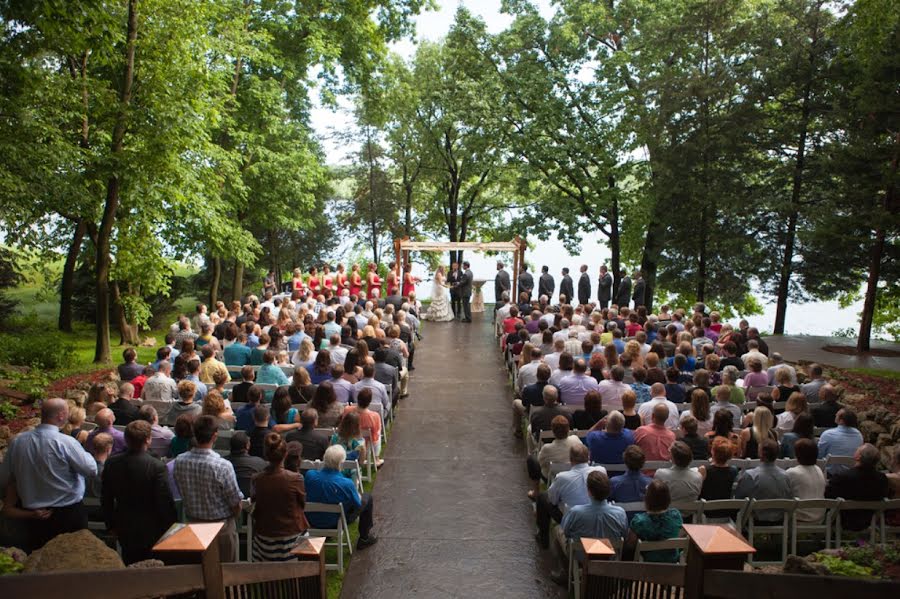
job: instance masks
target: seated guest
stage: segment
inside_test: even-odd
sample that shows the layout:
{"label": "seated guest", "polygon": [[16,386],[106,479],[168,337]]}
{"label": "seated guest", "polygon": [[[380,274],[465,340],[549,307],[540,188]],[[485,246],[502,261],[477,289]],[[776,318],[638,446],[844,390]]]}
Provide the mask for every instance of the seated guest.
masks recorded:
{"label": "seated guest", "polygon": [[727,411],[732,417],[732,426],[736,428],[740,427],[742,413],[741,408],[730,402],[731,395],[730,390],[727,386],[722,385],[717,388],[715,395],[716,402],[710,408],[710,412],[713,418],[718,411]]}
{"label": "seated guest", "polygon": [[234,427],[235,416],[230,407],[226,405],[225,401],[220,392],[214,389],[209,392],[203,403],[201,415],[208,415],[216,417],[219,423],[220,430],[232,430]]}
{"label": "seated guest", "polygon": [[178,399],[177,383],[171,378],[172,364],[169,360],[165,360],[159,363],[157,372],[144,382],[141,398],[144,401],[154,401],[165,402],[174,401]]}
{"label": "seated guest", "polygon": [[231,402],[245,403],[248,401],[247,396],[249,390],[253,385],[256,378],[256,372],[252,365],[246,365],[241,368],[241,382],[236,385],[231,389],[230,400]]}
{"label": "seated guest", "polygon": [[780,370],[786,370],[789,374],[789,385],[796,385],[797,381],[796,371],[794,367],[784,362],[782,355],[777,352],[771,353],[772,366],[768,368],[768,385],[779,384],[775,377],[776,373]]}
{"label": "seated guest", "polygon": [[670,448],[671,459],[673,466],[669,468],[662,468],[657,470],[654,476],[654,480],[661,480],[667,484],[671,497],[671,501],[678,503],[693,501],[699,497],[703,483],[703,479],[697,469],[689,467],[693,458],[690,446],[682,441],[676,441]]}
{"label": "seated guest", "polygon": [[135,398],[142,398],[143,387],[148,378],[152,377],[156,371],[152,365],[144,366],[142,373],[130,381],[134,389],[133,396]]}
{"label": "seated guest", "polygon": [[136,362],[137,354],[134,348],[128,348],[123,351],[123,364],[118,365],[117,370],[121,381],[125,382],[129,382],[136,377],[143,373],[144,367]]}
{"label": "seated guest", "polygon": [[[646,489],[652,479],[641,472],[645,462],[644,452],[636,445],[630,445],[624,450],[623,457],[627,472],[610,478],[611,493],[609,499],[617,503],[627,503],[643,501]],[[629,512],[629,518],[633,515]]]}
{"label": "seated guest", "polygon": [[84,428],[84,424],[86,419],[86,413],[84,409],[79,407],[70,408],[67,424],[62,427],[61,432],[71,436],[77,440],[83,445],[86,441],[89,431]]}
{"label": "seated guest", "polygon": [[776,386],[771,394],[774,401],[788,401],[790,397],[793,393],[802,393],[799,387],[796,383],[796,374],[792,367],[789,371],[787,366],[783,366],[774,372],[774,382]]}
{"label": "seated guest", "polygon": [[[111,436],[105,433],[100,433],[93,438],[93,441],[91,453],[97,464],[97,475],[85,478],[85,496],[94,499],[100,499],[102,491],[102,476],[105,464],[112,453],[113,445],[113,440]],[[94,520],[98,513],[97,508],[89,508],[88,512],[90,520]]]}
{"label": "seated guest", "polygon": [[293,431],[287,434],[286,441],[291,442],[298,442],[302,444],[302,459],[314,461],[322,459],[326,450],[330,444],[330,440],[329,435],[322,431],[316,430],[318,423],[318,412],[313,408],[307,408],[301,414],[301,428]]}
{"label": "seated guest", "polygon": [[[351,411],[343,415],[336,430],[331,436],[330,441],[332,445],[341,445],[345,449],[348,460],[357,460],[360,464],[364,464],[366,460],[366,443],[361,432],[359,414],[354,411]],[[345,471],[345,475],[352,476],[352,472]]]}
{"label": "seated guest", "polygon": [[578,445],[583,445],[581,440],[575,435],[570,434],[569,422],[565,416],[559,415],[554,417],[550,425],[554,436],[554,441],[542,445],[537,457],[529,455],[526,460],[526,465],[530,478],[533,482],[533,488],[529,491],[528,496],[532,500],[536,499],[541,480],[549,481],[550,464],[568,462],[571,448]]}
{"label": "seated guest", "polygon": [[822,365],[816,364],[811,364],[809,370],[810,380],[801,386],[801,390],[806,397],[808,403],[816,403],[820,401],[819,391],[827,382],[824,377]]}
{"label": "seated guest", "polygon": [[598,386],[602,399],[603,403],[609,410],[622,409],[622,396],[627,392],[634,392],[630,385],[624,383],[625,371],[623,367],[619,365],[611,365],[610,370],[610,378],[600,382]]}
{"label": "seated guest", "polygon": [[535,383],[526,386],[522,389],[521,398],[513,398],[513,429],[517,436],[521,436],[522,420],[526,415],[530,414],[532,408],[542,407],[544,405],[543,394],[543,389],[548,385],[551,374],[551,369],[549,365],[545,364],[541,364],[537,367],[536,374],[537,379]]}
{"label": "seated guest", "polygon": [[642,425],[641,418],[636,409],[636,396],[633,391],[626,391],[621,395],[622,407],[622,413],[625,419],[625,428],[634,431]]}
{"label": "seated guest", "polygon": [[299,410],[293,407],[290,399],[289,386],[282,386],[275,390],[271,407],[273,417],[278,424],[298,424],[299,428]]}
{"label": "seated guest", "polygon": [[[356,405],[348,405],[345,409],[343,418],[347,417],[350,412],[354,413],[358,418],[361,432],[368,431],[370,436],[373,448],[373,452],[376,457],[376,466],[380,467],[383,463],[383,460],[377,458],[381,452],[381,443],[382,421],[381,416],[376,412],[370,409],[373,399],[373,388],[369,387],[364,387],[358,392]],[[371,367],[371,364],[367,364],[366,367]]]}
{"label": "seated guest", "polygon": [[200,352],[202,357],[199,373],[200,381],[206,384],[214,384],[213,376],[215,372],[221,372],[228,376],[228,370],[226,364],[220,361],[216,357],[216,350],[212,345],[208,344],[203,346]]}
{"label": "seated guest", "polygon": [[643,368],[635,368],[632,373],[632,376],[634,381],[630,386],[635,393],[638,399],[638,404],[641,404],[650,401],[651,397],[650,391],[651,387],[645,382],[647,377],[647,371]]}
{"label": "seated guest", "polygon": [[697,434],[703,438],[712,429],[713,423],[713,415],[711,411],[709,399],[705,392],[696,388],[691,394],[690,411],[681,412],[679,417],[681,422],[690,416],[694,418],[697,424]]}
{"label": "seated guest", "polygon": [[321,382],[330,381],[332,377],[331,372],[331,360],[329,351],[324,349],[317,352],[315,360],[311,368],[308,368],[312,385],[313,384],[319,385]]}
{"label": "seated guest", "polygon": [[182,380],[178,385],[179,401],[173,403],[169,411],[166,416],[165,423],[170,426],[174,424],[181,415],[187,414],[193,417],[199,416],[202,410],[202,406],[194,401],[196,393],[196,384],[187,380]]}
{"label": "seated guest", "polygon": [[[674,499],[667,484],[660,480],[653,480],[647,488],[645,499],[646,512],[636,514],[632,519],[629,526],[628,538],[626,542],[627,546],[636,546],[637,541],[659,541],[678,537],[683,524],[681,512],[677,509],[669,507]],[[643,554],[643,559],[648,562],[678,563],[680,556],[680,551],[675,549],[650,551]]]}
{"label": "seated guest", "polygon": [[[371,495],[364,493],[360,498],[355,483],[341,473],[340,469],[347,456],[343,446],[333,445],[326,450],[323,460],[325,466],[320,470],[310,470],[305,476],[307,502],[334,504],[343,504],[348,523],[359,520],[359,538],[357,542],[357,550],[373,545],[378,540],[372,533],[374,504]],[[312,528],[335,528],[339,514],[308,512],[306,516]]]}
{"label": "seated guest", "polygon": [[793,459],[795,456],[794,446],[799,439],[814,439],[814,428],[812,416],[804,412],[795,418],[792,431],[784,434],[781,443],[781,453],[783,458]]}
{"label": "seated guest", "polygon": [[832,427],[836,426],[836,418],[838,411],[843,407],[838,401],[838,397],[835,389],[831,384],[826,384],[818,389],[818,395],[820,402],[811,409],[815,427]]}
{"label": "seated guest", "polygon": [[336,426],[343,412],[344,404],[337,401],[333,385],[331,381],[324,381],[319,384],[310,406],[318,411],[320,427],[332,427]]}
{"label": "seated guest", "polygon": [[606,420],[606,427],[603,431],[598,421],[585,438],[585,443],[589,449],[592,462],[604,464],[623,464],[623,453],[627,447],[634,444],[634,435],[631,430],[625,429],[625,418],[619,411],[613,411]]}
{"label": "seated guest", "polygon": [[537,540],[543,548],[549,548],[549,533],[551,521],[561,522],[563,517],[562,508],[567,505],[570,509],[579,505],[584,505],[590,502],[586,485],[586,481],[589,474],[596,471],[606,475],[605,469],[600,466],[588,466],[589,454],[587,447],[582,444],[577,444],[570,448],[569,458],[571,469],[558,474],[548,490],[538,495],[536,505],[536,519],[538,530]]}
{"label": "seated guest", "polygon": [[122,558],[126,565],[151,558],[152,548],[165,531],[176,521],[176,509],[169,487],[166,466],[148,452],[152,439],[151,424],[143,420],[136,420],[127,426],[124,434],[127,446],[126,452],[110,458],[104,466],[101,503],[107,530],[115,531],[117,540],[122,549]]}
{"label": "seated guest", "polygon": [[305,404],[311,402],[317,386],[312,384],[308,371],[304,368],[298,366],[294,371],[292,382],[289,388],[290,397],[292,404]]}
{"label": "seated guest", "polygon": [[666,421],[666,427],[672,430],[678,430],[679,414],[677,406],[666,398],[664,385],[656,383],[651,388],[651,400],[639,405],[638,412],[644,424],[650,424],[651,416],[657,406],[664,406],[668,411],[668,415]]}
{"label": "seated guest", "polygon": [[240,513],[242,496],[232,465],[212,449],[218,436],[218,424],[215,418],[208,416],[199,416],[194,424],[193,431],[196,444],[190,451],[181,454],[174,460],[173,475],[182,498],[186,522],[220,522],[224,525],[217,537],[221,562],[232,562],[237,560],[236,528],[235,519]]}
{"label": "seated guest", "polygon": [[94,420],[96,427],[89,433],[85,444],[85,448],[88,452],[92,452],[93,448],[93,439],[99,434],[104,433],[110,435],[113,439],[113,454],[122,453],[127,448],[123,432],[114,428],[113,426],[116,420],[114,412],[108,408],[102,408],[95,416]]}
{"label": "seated guest", "polygon": [[584,396],[590,391],[598,391],[600,388],[595,379],[587,374],[587,364],[583,358],[579,358],[574,361],[573,373],[562,379],[559,383],[559,390],[560,402],[565,405],[578,407],[584,405]]}
{"label": "seated guest", "polygon": [[[793,497],[800,499],[821,499],[825,497],[826,482],[824,474],[817,464],[817,449],[815,441],[810,438],[799,438],[792,448],[792,452],[796,457],[798,465],[785,470],[789,481]],[[814,509],[806,508],[796,510],[796,516],[799,521],[808,522],[821,522],[825,513],[825,509]]]}
{"label": "seated guest", "polygon": [[250,446],[250,437],[243,431],[235,431],[230,440],[230,454],[224,458],[233,465],[239,488],[246,498],[253,494],[253,477],[264,469],[266,465],[265,459],[249,454]]}
{"label": "seated guest", "polygon": [[752,423],[749,428],[742,430],[739,437],[740,443],[738,454],[743,458],[754,460],[759,459],[759,449],[762,445],[763,441],[771,440],[777,442],[778,438],[772,425],[775,421],[772,411],[765,407],[759,405],[753,410]]}
{"label": "seated guest", "polygon": [[261,458],[264,453],[265,437],[274,429],[270,426],[271,418],[269,407],[264,405],[259,405],[254,408],[253,416],[254,422],[253,426],[248,432],[248,436],[250,442],[249,455]]}
{"label": "seated guest", "polygon": [[[790,482],[784,470],[780,469],[775,463],[779,452],[778,443],[769,437],[760,443],[759,454],[760,463],[758,467],[746,470],[740,475],[734,495],[736,499],[754,498],[759,499],[789,499],[793,498]],[[763,510],[753,513],[757,522],[765,524],[774,524],[782,522],[783,512],[779,510]]]}
{"label": "seated guest", "polygon": [[724,386],[730,390],[729,401],[736,405],[742,405],[746,399],[743,387],[737,386],[738,370],[732,366],[728,366],[722,373],[722,383],[712,389],[712,396],[716,398],[719,388]]}
{"label": "seated guest", "polygon": [[523,365],[517,372],[516,381],[515,393],[520,397],[525,386],[533,384],[537,382],[537,369],[542,363],[542,353],[539,348],[531,349],[531,360]]}
{"label": "seated guest", "polygon": [[246,332],[240,332],[233,343],[224,348],[223,353],[224,363],[228,366],[242,366],[249,365],[251,360],[252,350],[247,343],[248,338]]}
{"label": "seated guest", "polygon": [[284,468],[287,452],[287,445],[278,433],[270,433],[265,440],[265,459],[268,463],[253,481],[255,490],[252,495],[255,505],[253,516],[253,533],[252,552],[254,561],[287,561],[297,559],[290,552],[300,541],[303,534],[310,527],[303,511],[306,501],[306,494],[303,476]]}
{"label": "seated guest", "polygon": [[600,393],[596,391],[589,391],[584,398],[584,407],[580,409],[575,410],[573,414],[574,428],[577,430],[589,430],[599,422],[607,415],[606,411],[602,409],[602,399]]}
{"label": "seated guest", "polygon": [[681,439],[691,450],[693,460],[706,460],[709,456],[709,447],[707,439],[698,435],[698,423],[696,418],[688,413],[688,416],[681,419],[680,423],[681,429]]}
{"label": "seated guest", "polygon": [[664,403],[658,403],[653,409],[651,416],[651,423],[640,427],[634,433],[635,444],[642,449],[647,459],[657,461],[666,461],[670,456],[670,449],[675,440],[675,434],[665,425],[671,413]]}
{"label": "seated guest", "polygon": [[[859,447],[863,445],[863,436],[857,428],[858,422],[856,413],[848,408],[843,408],[837,412],[836,421],[837,427],[824,431],[819,439],[818,448],[818,458],[826,458],[830,456],[855,456]],[[827,473],[830,477],[838,472],[849,468],[846,466],[834,464],[826,467]]]}
{"label": "seated guest", "polygon": [[354,385],[353,396],[358,398],[358,395],[365,389],[369,389],[371,399],[370,410],[383,416],[390,412],[392,405],[390,390],[382,383],[375,378],[375,366],[374,362],[368,361],[362,366],[362,376],[358,382]]}
{"label": "seated guest", "polygon": [[733,442],[722,436],[713,438],[710,448],[711,460],[710,465],[701,465],[698,470],[703,480],[700,495],[700,499],[711,500],[731,499],[734,482],[738,474],[738,469],[734,466],[729,465],[729,461],[733,458],[736,447]]}
{"label": "seated guest", "polygon": [[134,388],[131,383],[125,382],[119,383],[118,398],[109,406],[115,416],[115,421],[122,426],[126,426],[133,421],[137,419],[139,409],[132,401],[134,392]]}
{"label": "seated guest", "polygon": [[[263,356],[263,363],[260,367],[256,375],[256,384],[261,384],[283,386],[291,383],[287,376],[279,366],[275,364],[276,352],[268,349]],[[266,391],[265,398],[266,403],[271,401],[275,391]]]}
{"label": "seated guest", "polygon": [[[866,443],[859,447],[854,454],[855,465],[851,468],[845,469],[829,475],[825,491],[825,498],[842,498],[846,500],[875,501],[888,497],[890,492],[890,486],[886,475],[877,469],[880,459],[879,450],[873,445]],[[847,510],[840,513],[842,528],[853,531],[865,530],[871,523],[873,512],[868,510]]]}
{"label": "seated guest", "polygon": [[174,434],[171,440],[167,454],[168,457],[174,458],[188,451],[191,447],[193,439],[193,425],[194,417],[190,414],[182,414],[176,421],[174,427]]}
{"label": "seated guest", "polygon": [[805,396],[799,392],[793,392],[786,401],[785,411],[777,416],[775,429],[777,434],[782,437],[787,433],[793,430],[794,421],[801,415],[807,413],[808,409],[808,405]]}
{"label": "seated guest", "polygon": [[174,433],[171,429],[159,425],[158,415],[156,409],[152,406],[143,404],[139,410],[138,419],[148,422],[151,426],[151,440],[149,452],[157,458],[167,457],[169,454],[169,450]]}
{"label": "seated guest", "polygon": [[562,531],[566,539],[571,540],[577,552],[581,538],[592,538],[623,539],[629,529],[626,514],[622,508],[607,502],[610,494],[610,482],[605,472],[601,471],[591,471],[586,478],[586,490],[590,500],[571,507],[563,518],[561,524]]}
{"label": "seated guest", "polygon": [[681,374],[677,367],[672,367],[666,368],[666,373],[665,394],[667,399],[677,404],[684,403],[686,398],[686,392],[684,387],[679,381]]}
{"label": "seated guest", "polygon": [[531,431],[537,441],[540,437],[540,433],[545,430],[550,430],[553,419],[557,416],[564,416],[569,422],[571,427],[573,420],[570,412],[565,409],[558,404],[558,392],[557,388],[551,385],[546,385],[543,391],[544,406],[532,410],[529,418]]}
{"label": "seated guest", "polygon": [[[747,365],[748,371],[743,378],[745,391],[753,388],[765,387],[769,386],[769,376],[767,372],[763,370],[763,362],[756,358],[749,358]],[[751,393],[746,391],[745,395],[747,400],[752,401],[756,400],[756,392]]]}

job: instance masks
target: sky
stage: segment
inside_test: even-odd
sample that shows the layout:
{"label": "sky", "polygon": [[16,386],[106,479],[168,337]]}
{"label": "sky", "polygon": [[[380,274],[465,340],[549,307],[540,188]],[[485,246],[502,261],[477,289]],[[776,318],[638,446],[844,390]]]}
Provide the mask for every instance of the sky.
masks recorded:
{"label": "sky", "polygon": [[[556,278],[558,288],[561,268],[568,267],[576,276],[581,264],[588,264],[594,294],[596,294],[596,275],[600,265],[609,260],[609,252],[599,233],[586,233],[577,255],[570,255],[559,240],[530,240],[532,245],[526,256],[526,261],[538,268],[545,264]],[[448,33],[458,6],[462,5],[484,20],[489,32],[498,33],[512,22],[512,17],[502,13],[500,0],[477,0],[439,1],[440,10],[427,12],[416,17],[416,40],[438,41]],[[856,328],[862,305],[860,300],[847,308],[842,308],[835,302],[813,302],[806,304],[791,304],[788,309],[786,331],[790,334],[828,335],[839,329]],[[355,149],[335,134],[354,127],[349,99],[340,99],[338,111],[318,105],[312,112],[312,125],[322,141],[329,164],[347,164]],[[470,252],[465,256],[472,264],[473,273],[476,279],[493,279],[497,257],[488,257]],[[751,324],[763,331],[771,331],[774,325],[775,313],[774,301],[765,301],[763,315],[747,317]],[[425,281],[417,287],[418,297],[427,297],[431,289],[430,276],[421,264],[415,264],[413,272]],[[403,40],[390,45],[392,51],[406,58],[414,56],[416,44],[414,40]],[[553,15],[549,0],[538,0],[536,3],[545,19]],[[486,302],[494,302],[493,283],[484,285]],[[511,256],[499,256],[511,264]]]}

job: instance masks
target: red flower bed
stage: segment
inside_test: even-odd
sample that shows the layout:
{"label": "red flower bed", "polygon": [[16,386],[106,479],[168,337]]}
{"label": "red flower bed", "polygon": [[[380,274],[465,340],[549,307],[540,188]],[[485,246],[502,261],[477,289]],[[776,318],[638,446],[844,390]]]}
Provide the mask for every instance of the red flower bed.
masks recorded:
{"label": "red flower bed", "polygon": [[23,407],[18,407],[18,414],[13,418],[8,420],[4,418],[0,417],[0,425],[8,426],[12,435],[14,435],[21,431],[27,424],[29,420],[38,416],[38,411],[34,407],[28,406]]}
{"label": "red flower bed", "polygon": [[83,373],[75,374],[53,382],[47,389],[47,397],[63,397],[66,391],[77,387],[85,382],[92,384],[108,378],[110,374],[115,372],[111,369],[100,369]]}

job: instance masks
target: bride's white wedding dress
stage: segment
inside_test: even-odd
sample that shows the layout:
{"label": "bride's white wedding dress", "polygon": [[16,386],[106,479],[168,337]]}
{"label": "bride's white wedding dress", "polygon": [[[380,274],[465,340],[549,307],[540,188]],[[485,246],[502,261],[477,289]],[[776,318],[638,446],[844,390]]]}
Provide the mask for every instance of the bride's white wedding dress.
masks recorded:
{"label": "bride's white wedding dress", "polygon": [[443,275],[439,273],[434,274],[431,295],[431,303],[424,318],[426,320],[440,322],[446,322],[454,320],[449,300],[448,291],[443,287],[444,279]]}

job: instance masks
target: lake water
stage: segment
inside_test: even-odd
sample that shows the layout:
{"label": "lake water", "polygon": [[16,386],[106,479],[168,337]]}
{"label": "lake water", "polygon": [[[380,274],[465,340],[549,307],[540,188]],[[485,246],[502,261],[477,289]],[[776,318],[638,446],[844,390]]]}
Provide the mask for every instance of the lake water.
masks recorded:
{"label": "lake water", "polygon": [[[553,239],[547,241],[533,240],[534,246],[526,252],[526,261],[535,269],[531,271],[536,280],[541,266],[546,265],[556,280],[557,294],[563,266],[568,268],[577,286],[580,264],[587,264],[592,281],[592,297],[596,297],[596,280],[599,266],[609,260],[609,251],[596,236],[588,236],[583,242],[579,255],[570,255],[561,242]],[[789,304],[785,333],[790,334],[829,335],[839,329],[858,327],[858,315],[862,308],[862,300],[846,308],[841,308],[836,301]],[[483,286],[485,303],[495,302],[492,279],[496,275],[496,259],[502,259],[507,265],[507,270],[511,273],[512,255],[487,256],[476,252],[467,252],[463,258],[470,262],[475,279],[485,279],[491,281]],[[751,325],[764,332],[771,332],[774,325],[776,308],[773,297],[763,305],[764,314],[746,317]],[[421,298],[428,298],[431,288],[430,275],[422,264],[414,264],[413,273],[424,280],[417,287],[417,295]],[[740,318],[734,320],[735,325]],[[770,298],[760,298],[764,301]]]}

